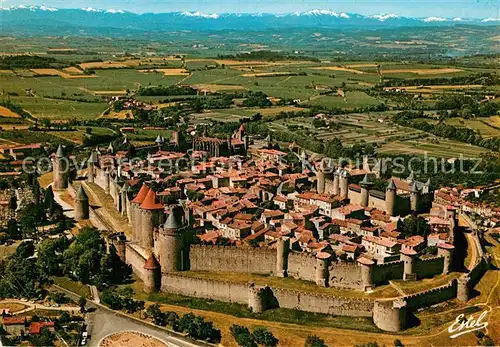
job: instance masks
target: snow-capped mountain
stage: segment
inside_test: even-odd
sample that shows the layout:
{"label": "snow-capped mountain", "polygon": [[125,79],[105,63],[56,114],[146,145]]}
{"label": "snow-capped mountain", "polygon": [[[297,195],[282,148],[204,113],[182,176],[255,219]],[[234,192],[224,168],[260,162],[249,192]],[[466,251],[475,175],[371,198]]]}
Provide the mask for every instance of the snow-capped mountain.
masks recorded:
{"label": "snow-capped mountain", "polygon": [[396,15],[391,13],[392,14],[381,14],[368,16],[369,18],[373,18],[383,22],[390,19],[393,19],[400,18]]}
{"label": "snow-capped mountain", "polygon": [[297,28],[356,29],[368,29],[421,26],[486,25],[498,25],[499,18],[471,19],[455,17],[451,18],[433,16],[425,18],[416,18],[404,17],[391,13],[364,15],[353,13],[336,12],[332,10],[316,9],[298,13],[280,14],[258,13],[205,13],[197,11],[162,13],[151,13],[137,14],[117,9],[101,9],[90,7],[86,7],[79,9],[60,9],[43,6],[28,6],[21,5],[10,7],[0,7],[0,23],[4,34],[78,34],[90,31],[94,34],[101,32],[117,32],[121,33],[144,32],[160,32],[180,30],[202,31],[209,30],[257,30]]}

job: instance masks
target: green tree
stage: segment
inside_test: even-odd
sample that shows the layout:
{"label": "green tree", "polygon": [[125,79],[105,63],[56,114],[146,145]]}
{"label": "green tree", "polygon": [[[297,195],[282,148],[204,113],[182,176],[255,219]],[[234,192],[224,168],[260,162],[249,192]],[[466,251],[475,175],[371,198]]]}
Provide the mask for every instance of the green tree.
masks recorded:
{"label": "green tree", "polygon": [[273,334],[266,329],[264,328],[258,328],[253,331],[252,335],[256,343],[262,346],[269,347],[273,347],[277,346],[279,341],[278,340]]}
{"label": "green tree", "polygon": [[80,308],[80,312],[83,313],[85,313],[86,312],[86,308],[85,308],[87,301],[85,297],[81,296],[80,297],[78,303]]}
{"label": "green tree", "polygon": [[38,347],[54,346],[55,337],[53,333],[49,331],[49,329],[45,327],[44,328],[43,327],[38,335],[30,335],[29,338],[28,338],[32,345]]}
{"label": "green tree", "polygon": [[238,325],[232,325],[230,328],[230,332],[233,337],[238,345],[242,347],[257,347],[257,343],[255,342],[253,337],[247,327],[242,326]]}
{"label": "green tree", "polygon": [[324,340],[315,335],[310,335],[306,337],[305,345],[303,346],[308,347],[327,347],[327,346],[324,341]]}
{"label": "green tree", "polygon": [[430,227],[426,220],[419,216],[414,216],[412,215],[403,220],[401,232],[406,236],[411,236],[415,235],[426,236],[430,233]]}
{"label": "green tree", "polygon": [[38,256],[36,260],[36,264],[40,271],[44,273],[49,276],[60,275],[62,270],[60,265],[63,261],[62,256],[58,249],[56,241],[51,239],[45,239],[39,244],[38,249]]}
{"label": "green tree", "polygon": [[10,239],[19,239],[21,236],[19,232],[19,229],[17,221],[14,219],[10,219],[7,224],[7,233]]}

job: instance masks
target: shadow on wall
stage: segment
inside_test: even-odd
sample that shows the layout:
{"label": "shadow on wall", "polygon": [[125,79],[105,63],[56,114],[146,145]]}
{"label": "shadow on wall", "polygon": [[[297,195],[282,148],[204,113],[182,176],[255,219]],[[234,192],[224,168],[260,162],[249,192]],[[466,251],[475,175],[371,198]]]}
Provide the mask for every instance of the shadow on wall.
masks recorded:
{"label": "shadow on wall", "polygon": [[270,287],[265,287],[261,292],[262,302],[263,300],[263,306],[267,309],[275,309],[280,307],[279,303],[272,290]]}
{"label": "shadow on wall", "polygon": [[467,240],[465,236],[464,232],[466,232],[465,228],[460,227],[456,226],[457,230],[455,231],[454,240],[454,244],[455,248],[453,260],[453,270],[460,272],[469,272],[465,264],[465,260],[467,256]]}

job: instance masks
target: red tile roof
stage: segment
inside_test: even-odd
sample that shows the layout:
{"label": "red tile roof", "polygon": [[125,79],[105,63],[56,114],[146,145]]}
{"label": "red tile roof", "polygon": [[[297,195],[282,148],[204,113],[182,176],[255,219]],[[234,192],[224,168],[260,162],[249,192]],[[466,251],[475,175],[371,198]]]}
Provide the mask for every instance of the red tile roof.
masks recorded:
{"label": "red tile roof", "polygon": [[24,324],[25,320],[25,317],[5,317],[3,320],[3,324],[6,325],[17,325]]}
{"label": "red tile roof", "polygon": [[140,207],[141,209],[150,210],[159,210],[164,208],[163,204],[157,203],[156,202],[156,194],[153,190],[149,190],[149,191],[145,198]]}
{"label": "red tile roof", "polygon": [[143,184],[139,191],[137,195],[131,202],[134,203],[142,204],[142,203],[146,197],[150,189],[149,188],[147,185]]}
{"label": "red tile roof", "polygon": [[54,322],[34,322],[32,323],[31,323],[29,328],[30,334],[38,334],[40,333],[42,328],[46,327],[49,328],[54,328]]}
{"label": "red tile roof", "polygon": [[151,254],[149,258],[147,260],[144,266],[144,269],[149,270],[154,270],[160,267],[159,263],[158,262],[153,254]]}

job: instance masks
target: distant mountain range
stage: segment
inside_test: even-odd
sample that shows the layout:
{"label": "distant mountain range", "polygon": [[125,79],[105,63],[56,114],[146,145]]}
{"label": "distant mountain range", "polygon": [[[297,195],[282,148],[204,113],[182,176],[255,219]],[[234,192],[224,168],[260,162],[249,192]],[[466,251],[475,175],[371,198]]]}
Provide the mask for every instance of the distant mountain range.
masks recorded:
{"label": "distant mountain range", "polygon": [[210,30],[226,30],[259,31],[269,29],[307,28],[350,29],[366,29],[389,28],[408,26],[428,27],[433,26],[451,26],[459,24],[472,25],[500,25],[500,18],[490,18],[478,19],[431,17],[423,18],[400,17],[394,14],[383,14],[366,16],[354,13],[340,13],[328,10],[313,10],[299,13],[281,14],[258,13],[252,14],[230,13],[175,12],[167,13],[151,13],[139,14],[112,9],[104,10],[92,8],[70,9],[60,9],[43,6],[20,6],[5,8],[0,8],[0,22],[3,35],[22,34],[30,34],[51,35],[113,33],[131,34],[147,31],[163,32],[181,30],[201,31]]}

